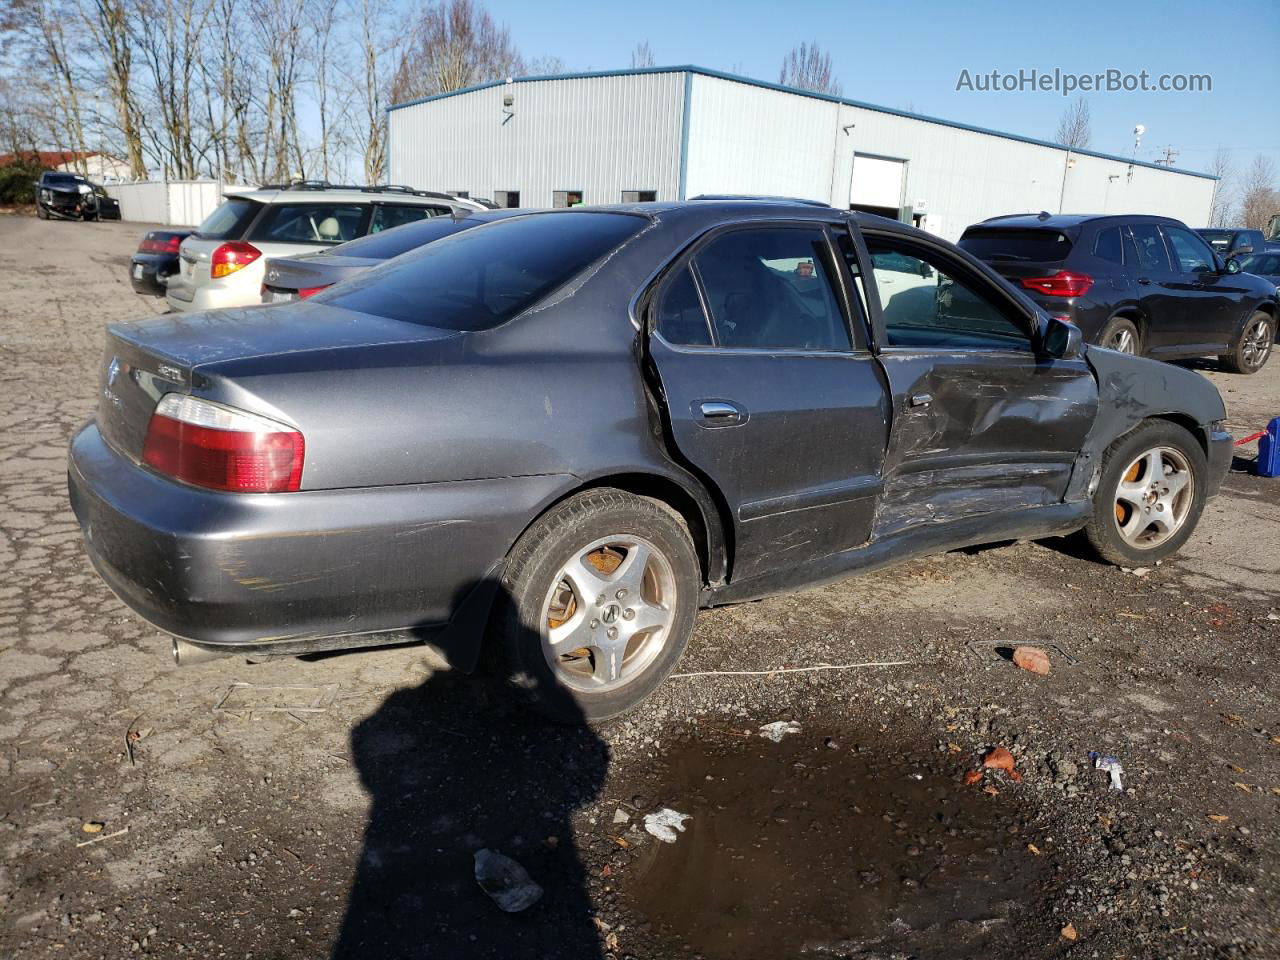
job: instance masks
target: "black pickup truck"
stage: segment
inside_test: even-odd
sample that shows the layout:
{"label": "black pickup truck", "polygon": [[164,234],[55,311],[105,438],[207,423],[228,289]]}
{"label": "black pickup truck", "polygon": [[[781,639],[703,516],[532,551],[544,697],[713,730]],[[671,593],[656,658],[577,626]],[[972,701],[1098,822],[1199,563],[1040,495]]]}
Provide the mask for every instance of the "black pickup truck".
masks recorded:
{"label": "black pickup truck", "polygon": [[45,170],[35,184],[37,215],[42,219],[101,220],[121,220],[119,202],[108,195],[105,189],[81,174]]}

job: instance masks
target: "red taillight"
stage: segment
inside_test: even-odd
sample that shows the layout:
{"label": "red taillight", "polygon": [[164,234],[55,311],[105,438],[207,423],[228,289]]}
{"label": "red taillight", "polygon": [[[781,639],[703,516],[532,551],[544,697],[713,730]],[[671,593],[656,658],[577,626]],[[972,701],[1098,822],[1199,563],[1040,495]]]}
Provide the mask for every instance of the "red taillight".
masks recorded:
{"label": "red taillight", "polygon": [[138,246],[138,253],[172,254],[176,255],[179,251],[182,238],[174,234],[157,235],[148,233]]}
{"label": "red taillight", "polygon": [[170,393],[164,397],[151,417],[144,445],[143,461],[158,471],[188,483],[216,490],[259,493],[283,492],[299,490],[304,456],[304,438],[300,432],[274,421],[197,398]]}
{"label": "red taillight", "polygon": [[1065,271],[1059,271],[1051,276],[1022,278],[1020,282],[1026,288],[1049,296],[1072,297],[1085,295],[1094,280],[1087,275]]}
{"label": "red taillight", "polygon": [[323,290],[332,284],[326,284],[318,286],[299,289],[297,292],[300,299],[306,299]]}
{"label": "red taillight", "polygon": [[219,278],[227,276],[241,269],[261,257],[261,252],[249,243],[232,241],[221,244],[213,253],[210,259],[210,274],[212,278]]}

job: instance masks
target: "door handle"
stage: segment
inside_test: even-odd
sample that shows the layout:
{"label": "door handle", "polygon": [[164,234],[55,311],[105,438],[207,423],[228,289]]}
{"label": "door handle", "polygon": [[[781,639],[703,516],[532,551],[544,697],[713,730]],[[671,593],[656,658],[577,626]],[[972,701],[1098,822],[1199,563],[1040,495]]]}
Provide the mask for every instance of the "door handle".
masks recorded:
{"label": "door handle", "polygon": [[709,426],[727,426],[739,424],[744,421],[743,410],[735,404],[727,401],[709,400],[696,403],[695,407],[702,421]]}
{"label": "door handle", "polygon": [[1149,278],[1139,277],[1136,282],[1141,285],[1149,285],[1151,282]]}
{"label": "door handle", "polygon": [[909,405],[913,407],[922,407],[931,404],[933,399],[931,395],[927,393],[918,393],[910,396],[909,401]]}

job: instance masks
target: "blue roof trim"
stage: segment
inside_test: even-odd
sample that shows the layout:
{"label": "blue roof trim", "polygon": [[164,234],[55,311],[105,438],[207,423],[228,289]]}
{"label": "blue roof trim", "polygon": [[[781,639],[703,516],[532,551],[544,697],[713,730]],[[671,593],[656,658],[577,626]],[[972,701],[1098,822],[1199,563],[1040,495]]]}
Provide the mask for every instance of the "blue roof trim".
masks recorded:
{"label": "blue roof trim", "polygon": [[[1218,176],[1086,149],[1069,148],[1062,144],[1007,132],[811,91],[692,65],[682,65],[530,76],[513,78],[512,84],[552,80],[587,79],[669,73],[685,73],[736,82],[759,88],[792,94],[958,129],[1096,158],[1216,181]],[[507,84],[506,80],[484,83],[454,91],[423,97],[386,107],[387,113],[404,108]]]}

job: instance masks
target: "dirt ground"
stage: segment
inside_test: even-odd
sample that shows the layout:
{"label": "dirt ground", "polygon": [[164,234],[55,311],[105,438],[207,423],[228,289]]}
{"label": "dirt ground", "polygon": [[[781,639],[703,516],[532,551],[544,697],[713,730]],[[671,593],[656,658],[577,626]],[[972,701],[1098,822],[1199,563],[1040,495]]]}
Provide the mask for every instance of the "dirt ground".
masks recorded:
{"label": "dirt ground", "polygon": [[[826,588],[702,614],[679,675],[631,717],[596,730],[552,728],[515,709],[487,682],[450,673],[420,647],[253,664],[232,658],[176,670],[164,637],[128,612],[90,570],[65,493],[67,440],[93,408],[105,324],[162,309],[130,292],[125,265],[144,227],[0,217],[0,864],[0,957],[500,958],[1071,957],[1280,957],[1280,675],[1280,483],[1248,474],[1249,445],[1181,556],[1143,574],[1096,564],[1070,541],[1022,542],[948,554]],[[515,858],[544,890],[540,901],[521,914],[502,914],[474,882],[473,855],[485,847]],[[1222,390],[1238,437],[1280,414],[1280,360],[1256,377],[1232,377],[1198,365]],[[1015,668],[1000,652],[1024,641],[1045,647],[1054,666],[1043,678]],[[996,769],[965,783],[986,749],[1009,749],[1022,779]],[[644,819],[670,808],[679,816],[669,844],[646,832]],[[1122,790],[1090,762],[1090,750],[1120,760]],[[779,720],[795,724],[774,743],[759,728]],[[712,673],[818,667],[827,669],[745,676]]]}

